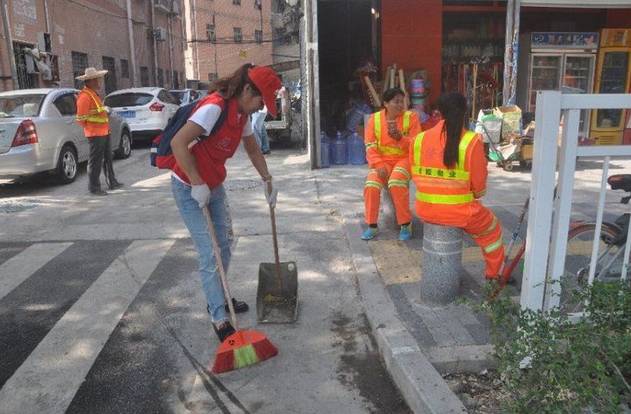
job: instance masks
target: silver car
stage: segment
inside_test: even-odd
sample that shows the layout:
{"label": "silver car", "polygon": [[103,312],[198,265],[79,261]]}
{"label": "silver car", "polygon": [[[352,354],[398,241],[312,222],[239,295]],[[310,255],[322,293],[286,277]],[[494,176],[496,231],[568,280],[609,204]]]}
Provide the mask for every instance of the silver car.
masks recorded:
{"label": "silver car", "polygon": [[[78,164],[88,160],[89,152],[89,142],[84,136],[82,127],[75,121],[77,90],[68,88],[32,89],[0,92],[0,178],[16,178],[43,172],[53,172],[62,183],[69,183],[74,181],[77,175]],[[115,157],[126,158],[131,155],[132,135],[126,122],[112,113],[110,120],[112,146]]]}

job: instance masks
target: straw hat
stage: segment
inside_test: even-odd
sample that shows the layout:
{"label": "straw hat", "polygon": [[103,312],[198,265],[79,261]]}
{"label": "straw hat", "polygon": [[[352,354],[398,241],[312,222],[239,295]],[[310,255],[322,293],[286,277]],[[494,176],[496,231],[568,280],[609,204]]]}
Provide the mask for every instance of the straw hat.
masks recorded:
{"label": "straw hat", "polygon": [[84,74],[75,78],[78,80],[83,80],[81,81],[103,77],[108,73],[108,70],[97,70],[96,68],[92,67],[87,67]]}

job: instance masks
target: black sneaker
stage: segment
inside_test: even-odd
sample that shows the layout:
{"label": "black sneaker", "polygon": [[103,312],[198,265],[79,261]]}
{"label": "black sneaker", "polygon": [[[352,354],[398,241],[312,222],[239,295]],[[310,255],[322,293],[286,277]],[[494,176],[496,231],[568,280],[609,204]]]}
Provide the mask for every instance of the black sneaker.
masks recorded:
{"label": "black sneaker", "polygon": [[90,192],[92,195],[99,196],[106,196],[107,194],[108,193],[100,189],[96,190],[90,190]]}
{"label": "black sneaker", "polygon": [[114,190],[120,188],[124,186],[124,184],[117,181],[109,186],[110,191],[111,190]]}
{"label": "black sneaker", "polygon": [[236,332],[232,325],[229,321],[225,321],[221,326],[222,327],[218,328],[213,324],[213,328],[216,334],[220,341],[221,342],[223,343],[225,339]]}
{"label": "black sneaker", "polygon": [[[244,313],[248,311],[249,310],[249,306],[246,302],[242,301],[239,301],[234,298],[232,298],[232,303],[236,314],[237,313]],[[225,304],[225,311],[229,313],[229,308],[227,304]],[[210,315],[210,308],[208,304],[207,307],[207,311]]]}

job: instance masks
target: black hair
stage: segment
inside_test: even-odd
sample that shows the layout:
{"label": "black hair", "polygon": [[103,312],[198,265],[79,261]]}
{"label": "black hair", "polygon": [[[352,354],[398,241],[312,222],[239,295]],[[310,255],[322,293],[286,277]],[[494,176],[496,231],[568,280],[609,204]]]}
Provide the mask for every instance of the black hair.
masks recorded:
{"label": "black hair", "polygon": [[443,131],[446,137],[446,143],[443,158],[443,162],[445,166],[452,168],[457,165],[459,153],[459,146],[467,112],[467,102],[465,97],[459,93],[448,93],[441,96],[438,101],[438,108],[444,120]]}
{"label": "black hair", "polygon": [[397,87],[393,88],[390,88],[385,91],[383,95],[383,101],[384,103],[388,102],[392,100],[397,96],[405,96],[405,94],[402,89],[401,89]]}
{"label": "black hair", "polygon": [[239,96],[243,91],[245,85],[250,85],[255,96],[260,96],[261,94],[255,84],[249,79],[248,71],[255,66],[251,64],[245,64],[240,67],[230,76],[219,79],[213,82],[209,88],[209,93],[217,91],[222,95],[224,99],[230,99]]}

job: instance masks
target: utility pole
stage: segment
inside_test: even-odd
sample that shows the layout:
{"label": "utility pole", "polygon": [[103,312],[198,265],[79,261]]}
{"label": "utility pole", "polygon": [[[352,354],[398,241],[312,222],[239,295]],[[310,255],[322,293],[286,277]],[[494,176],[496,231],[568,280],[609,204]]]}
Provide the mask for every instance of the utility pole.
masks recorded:
{"label": "utility pole", "polygon": [[132,15],[132,9],[131,0],[126,0],[128,31],[130,54],[131,76],[131,86],[133,87],[138,86],[137,72],[135,52],[135,46],[133,26]]}
{"label": "utility pole", "polygon": [[169,88],[174,88],[173,75],[173,43],[172,38],[173,34],[172,29],[172,14],[170,13],[167,17],[168,32],[169,52],[169,64],[170,76],[169,74],[170,83]]}
{"label": "utility pole", "polygon": [[5,0],[0,0],[0,2],[4,30],[4,35],[6,43],[6,47],[10,64],[11,72],[11,76],[13,85],[13,89],[18,89],[19,87],[16,64],[11,33],[9,19],[8,6]]}
{"label": "utility pole", "polygon": [[151,16],[152,38],[152,46],[154,61],[154,86],[163,86],[161,85],[157,85],[158,81],[158,64],[157,41],[156,37],[155,14],[155,5],[153,0],[150,2],[151,12]]}

